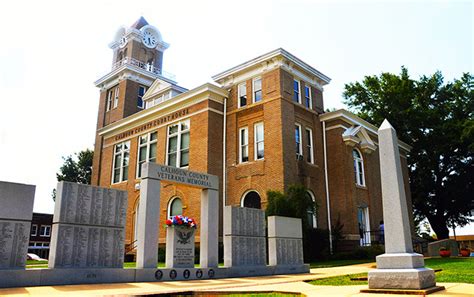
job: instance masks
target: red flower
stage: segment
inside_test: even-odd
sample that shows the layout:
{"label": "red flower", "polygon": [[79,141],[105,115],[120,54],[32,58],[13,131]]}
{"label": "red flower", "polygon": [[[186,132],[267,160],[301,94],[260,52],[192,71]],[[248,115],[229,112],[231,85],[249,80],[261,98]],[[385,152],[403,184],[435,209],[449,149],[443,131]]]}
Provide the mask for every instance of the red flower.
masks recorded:
{"label": "red flower", "polygon": [[167,219],[165,223],[167,224],[165,225],[171,226],[172,225],[172,221],[169,219]]}

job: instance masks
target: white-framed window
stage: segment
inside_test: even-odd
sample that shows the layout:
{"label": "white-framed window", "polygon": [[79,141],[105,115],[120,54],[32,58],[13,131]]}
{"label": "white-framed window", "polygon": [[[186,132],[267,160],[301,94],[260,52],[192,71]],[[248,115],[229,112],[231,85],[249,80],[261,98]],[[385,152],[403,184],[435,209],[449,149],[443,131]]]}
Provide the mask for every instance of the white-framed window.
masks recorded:
{"label": "white-framed window", "polygon": [[300,85],[300,81],[295,79],[294,78],[293,86],[294,92],[293,96],[293,100],[298,103],[301,103]]}
{"label": "white-framed window", "polygon": [[238,85],[238,108],[243,107],[247,105],[247,95],[246,84],[245,82]]}
{"label": "white-framed window", "polygon": [[128,168],[129,164],[130,146],[130,140],[125,142],[119,143],[115,145],[114,152],[113,168],[112,183],[119,183],[128,180]]}
{"label": "white-framed window", "polygon": [[369,208],[366,206],[361,206],[359,207],[358,208],[358,224],[360,239],[360,246],[370,246],[371,244],[370,227],[369,212]]}
{"label": "white-framed window", "polygon": [[259,102],[262,100],[262,81],[261,77],[258,77],[253,79],[253,101],[254,103]]}
{"label": "white-framed window", "polygon": [[[308,209],[307,214],[307,216],[308,222],[311,228],[317,228],[317,220],[316,209]],[[314,194],[310,191],[306,191],[307,198],[308,197],[312,199],[314,207],[316,206],[316,203]]]}
{"label": "white-framed window", "polygon": [[146,162],[156,162],[157,142],[157,132],[152,132],[138,137],[138,141],[137,174],[137,178],[141,178],[141,165]]}
{"label": "white-framed window", "polygon": [[177,197],[175,197],[171,199],[168,205],[167,217],[169,218],[173,216],[180,215],[182,215],[183,211],[183,207],[181,198]]}
{"label": "white-framed window", "polygon": [[114,97],[113,108],[116,108],[118,106],[119,96],[119,86],[117,86],[116,88],[115,86]]}
{"label": "white-framed window", "polygon": [[190,129],[190,120],[186,120],[172,125],[168,126],[167,149],[167,165],[171,166],[180,167],[187,167],[189,164]]}
{"label": "white-framed window", "polygon": [[312,109],[312,99],[311,90],[311,86],[307,85],[305,85],[305,106],[310,109]]}
{"label": "white-framed window", "polygon": [[261,200],[260,196],[258,192],[254,190],[250,190],[245,192],[241,199],[241,207],[253,208],[257,209],[261,209]]}
{"label": "white-framed window", "polygon": [[303,156],[302,142],[301,135],[302,133],[300,124],[295,124],[295,134],[296,152],[296,157],[297,159],[301,159],[302,154]]}
{"label": "white-framed window", "polygon": [[308,128],[305,129],[306,135],[306,148],[307,162],[314,164],[314,160],[313,143],[313,136],[312,129]]}
{"label": "white-framed window", "polygon": [[365,186],[364,168],[362,155],[361,154],[359,150],[355,149],[354,148],[352,152],[353,156],[354,169],[355,179],[355,183],[360,186]]}
{"label": "white-framed window", "polygon": [[109,111],[110,110],[112,106],[112,102],[114,90],[113,89],[109,89],[111,90],[108,90],[107,97],[106,107],[106,111]]}
{"label": "white-framed window", "polygon": [[40,234],[38,234],[42,237],[50,237],[51,233],[51,226],[49,225],[42,225],[40,228]]}
{"label": "white-framed window", "polygon": [[31,236],[36,236],[37,234],[38,229],[38,225],[36,224],[32,224],[31,227]]}
{"label": "white-framed window", "polygon": [[249,151],[248,144],[248,129],[249,128],[245,127],[239,129],[239,163],[241,163],[248,162],[249,158],[248,149]]}
{"label": "white-framed window", "polygon": [[254,126],[254,158],[255,160],[259,160],[264,158],[264,127],[263,123],[256,123]]}
{"label": "white-framed window", "polygon": [[141,109],[144,109],[145,107],[144,100],[143,102],[143,97],[146,91],[146,87],[141,85],[140,85],[138,89],[137,103],[137,107]]}

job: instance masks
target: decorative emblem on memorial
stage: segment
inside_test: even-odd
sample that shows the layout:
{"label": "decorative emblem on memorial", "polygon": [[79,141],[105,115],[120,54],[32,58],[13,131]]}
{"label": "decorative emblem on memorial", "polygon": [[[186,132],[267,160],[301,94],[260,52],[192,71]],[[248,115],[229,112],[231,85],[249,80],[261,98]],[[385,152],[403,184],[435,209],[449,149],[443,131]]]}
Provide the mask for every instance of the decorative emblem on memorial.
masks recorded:
{"label": "decorative emblem on memorial", "polygon": [[157,270],[155,273],[155,277],[157,280],[161,280],[163,277],[163,272],[161,270]]}
{"label": "decorative emblem on memorial", "polygon": [[197,225],[196,220],[180,215],[172,217],[166,221],[167,232],[166,247],[166,266],[169,268],[194,268],[194,242]]}
{"label": "decorative emblem on memorial", "polygon": [[208,274],[209,277],[212,278],[215,276],[215,271],[213,269],[209,269]]}
{"label": "decorative emblem on memorial", "polygon": [[176,232],[178,236],[178,243],[185,244],[189,243],[191,238],[194,234],[194,229],[185,229],[179,230],[179,228]]}
{"label": "decorative emblem on memorial", "polygon": [[190,270],[186,269],[185,271],[184,269],[183,276],[186,280],[187,279],[190,277]]}
{"label": "decorative emblem on memorial", "polygon": [[201,269],[198,269],[196,272],[196,277],[199,279],[201,279],[203,275],[203,273]]}

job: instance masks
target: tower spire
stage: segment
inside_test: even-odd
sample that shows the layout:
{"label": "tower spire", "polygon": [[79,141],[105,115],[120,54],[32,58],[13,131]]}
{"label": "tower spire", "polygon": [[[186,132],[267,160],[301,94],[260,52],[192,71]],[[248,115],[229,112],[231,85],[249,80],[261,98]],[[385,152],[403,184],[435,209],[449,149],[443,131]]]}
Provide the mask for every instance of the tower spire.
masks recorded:
{"label": "tower spire", "polygon": [[140,17],[136,22],[131,25],[131,27],[139,30],[140,29],[146,25],[150,24],[145,20],[146,19],[142,16],[140,16]]}

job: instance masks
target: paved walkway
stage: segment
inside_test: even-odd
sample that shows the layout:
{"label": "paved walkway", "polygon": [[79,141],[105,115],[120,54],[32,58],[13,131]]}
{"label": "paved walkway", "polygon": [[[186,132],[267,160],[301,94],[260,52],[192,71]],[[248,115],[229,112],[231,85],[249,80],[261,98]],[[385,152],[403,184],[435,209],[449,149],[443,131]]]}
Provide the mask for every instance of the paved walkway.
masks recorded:
{"label": "paved walkway", "polygon": [[[303,281],[332,276],[367,272],[373,267],[374,263],[336,267],[312,269],[308,274],[237,278],[191,281],[135,283],[84,285],[53,286],[0,289],[0,296],[46,296],[50,297],[59,296],[124,296],[195,291],[247,291],[251,292],[260,291],[277,291],[303,293],[308,296],[366,296],[377,297],[383,294],[363,294],[358,291],[368,286],[313,286]],[[468,284],[440,284],[445,286],[448,290],[432,294],[434,296],[474,296],[474,285]],[[391,296],[407,296],[405,295],[387,295]]]}

